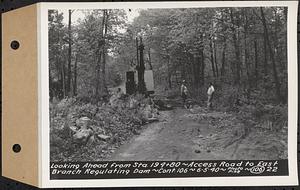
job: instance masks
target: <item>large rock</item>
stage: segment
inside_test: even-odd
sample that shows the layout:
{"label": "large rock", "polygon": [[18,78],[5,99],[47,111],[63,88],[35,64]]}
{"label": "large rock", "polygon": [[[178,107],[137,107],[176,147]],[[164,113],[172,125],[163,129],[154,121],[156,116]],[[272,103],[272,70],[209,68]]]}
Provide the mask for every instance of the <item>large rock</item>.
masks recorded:
{"label": "large rock", "polygon": [[136,108],[138,105],[138,101],[132,97],[131,97],[129,101],[129,108]]}
{"label": "large rock", "polygon": [[93,134],[92,136],[90,136],[87,140],[86,145],[89,146],[93,145],[95,142],[95,138]]}
{"label": "large rock", "polygon": [[87,117],[82,117],[76,120],[76,125],[82,129],[87,129],[90,124],[90,119]]}
{"label": "large rock", "polygon": [[109,140],[111,137],[103,134],[98,134],[97,136],[100,140],[105,141]]}
{"label": "large rock", "polygon": [[86,143],[90,136],[92,136],[93,132],[91,129],[86,129],[82,128],[84,129],[79,129],[73,136],[74,141],[81,144],[82,143]]}
{"label": "large rock", "polygon": [[152,116],[152,110],[150,105],[146,105],[142,111],[143,115],[146,119],[151,118],[152,118],[153,114]]}
{"label": "large rock", "polygon": [[69,127],[72,132],[76,133],[77,131],[77,127],[75,126],[71,126]]}
{"label": "large rock", "polygon": [[109,100],[110,105],[113,107],[115,107],[118,103],[118,96],[116,95],[112,95]]}

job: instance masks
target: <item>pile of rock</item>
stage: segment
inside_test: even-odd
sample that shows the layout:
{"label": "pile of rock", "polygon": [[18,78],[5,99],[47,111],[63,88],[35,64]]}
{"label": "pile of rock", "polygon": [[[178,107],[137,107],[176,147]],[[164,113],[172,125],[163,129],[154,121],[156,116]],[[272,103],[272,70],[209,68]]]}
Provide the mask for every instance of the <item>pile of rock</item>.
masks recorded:
{"label": "pile of rock", "polygon": [[153,105],[149,103],[148,99],[141,96],[129,96],[124,95],[112,97],[109,103],[95,104],[70,101],[66,101],[58,107],[54,105],[50,108],[50,115],[51,131],[50,136],[51,156],[53,160],[67,160],[71,158],[75,160],[79,159],[91,160],[93,155],[98,158],[105,157],[110,151],[104,151],[110,149],[114,149],[122,144],[134,135],[139,134],[142,125],[150,122],[157,121],[159,117],[159,112]]}

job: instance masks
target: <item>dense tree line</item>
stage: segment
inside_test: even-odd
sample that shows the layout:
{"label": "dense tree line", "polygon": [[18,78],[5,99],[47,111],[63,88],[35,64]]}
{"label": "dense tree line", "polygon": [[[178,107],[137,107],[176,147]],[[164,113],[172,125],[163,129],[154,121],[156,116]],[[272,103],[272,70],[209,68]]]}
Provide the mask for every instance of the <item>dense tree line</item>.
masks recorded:
{"label": "dense tree line", "polygon": [[[106,79],[109,78],[105,72],[111,67],[107,67],[107,61],[111,61],[110,52],[120,38],[118,31],[122,28],[125,23],[125,13],[121,10],[94,10],[90,11],[74,10],[69,10],[68,21],[68,26],[62,22],[65,15],[56,10],[49,10],[49,62],[50,67],[49,71],[50,91],[50,97],[64,98],[66,97],[79,96],[89,98],[98,101],[106,97],[107,95],[107,84]],[[72,27],[72,13],[75,11],[84,11],[85,17],[77,22],[80,22]],[[118,80],[114,78],[113,80]]]}
{"label": "dense tree line", "polygon": [[[137,65],[136,37],[142,37],[145,46],[144,57],[148,69],[153,67],[156,87],[171,91],[178,90],[181,80],[187,80],[191,93],[198,94],[200,90],[206,88],[208,82],[213,82],[221,90],[232,92],[245,93],[247,97],[252,96],[268,99],[278,103],[286,103],[287,96],[287,9],[282,7],[258,7],[256,8],[203,8],[181,9],[151,9],[141,10],[139,16],[131,23],[126,22],[126,15],[124,10],[101,10],[85,11],[85,17],[76,25],[72,27],[71,20],[73,10],[69,10],[69,15],[64,15],[56,11],[49,11],[49,42],[50,84],[52,96],[62,98],[68,96],[76,96],[92,98],[99,100],[107,95],[107,87],[118,85],[124,77],[125,71]],[[62,23],[63,17],[67,16],[69,21],[68,25]]]}
{"label": "dense tree line", "polygon": [[190,85],[193,89],[197,89],[211,81],[221,86],[224,84],[239,87],[245,91],[251,91],[255,89],[269,91],[272,98],[274,93],[277,102],[286,102],[287,93],[287,43],[286,30],[287,10],[284,8],[224,8],[202,9],[191,9],[147,10],[142,11],[140,15],[133,24],[133,27],[143,33],[146,39],[146,43],[154,54],[157,72],[162,72],[159,76],[168,79],[162,81],[168,81],[168,88],[178,88],[178,83],[183,79],[189,81]]}

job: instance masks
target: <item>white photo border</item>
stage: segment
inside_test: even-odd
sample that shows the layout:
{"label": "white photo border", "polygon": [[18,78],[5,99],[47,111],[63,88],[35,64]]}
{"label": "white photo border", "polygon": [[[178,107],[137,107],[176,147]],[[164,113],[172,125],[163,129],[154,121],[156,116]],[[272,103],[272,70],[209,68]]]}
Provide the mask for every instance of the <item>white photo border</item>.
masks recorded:
{"label": "white photo border", "polygon": [[[297,129],[298,107],[298,77],[297,46],[297,15],[298,1],[215,1],[205,2],[201,1],[187,2],[101,2],[63,3],[59,2],[43,3],[38,3],[38,46],[39,73],[38,77],[39,85],[39,166],[39,186],[44,188],[71,187],[136,187],[187,186],[283,186],[298,185],[297,158]],[[111,9],[156,8],[188,8],[223,7],[266,7],[268,6],[284,6],[288,7],[287,35],[288,51],[288,154],[289,176],[233,177],[195,177],[173,178],[161,178],[117,179],[100,179],[78,180],[50,180],[50,170],[49,113],[49,104],[48,49],[48,10],[59,9],[57,10],[76,9]]]}

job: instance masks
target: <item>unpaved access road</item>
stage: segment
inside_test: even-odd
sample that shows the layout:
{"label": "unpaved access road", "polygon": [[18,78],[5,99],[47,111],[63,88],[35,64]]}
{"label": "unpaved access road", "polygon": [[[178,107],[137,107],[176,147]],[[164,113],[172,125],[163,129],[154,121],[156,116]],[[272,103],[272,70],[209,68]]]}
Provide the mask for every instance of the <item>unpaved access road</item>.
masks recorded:
{"label": "unpaved access road", "polygon": [[225,159],[220,154],[207,150],[199,150],[199,145],[194,142],[199,136],[209,136],[213,132],[208,128],[208,124],[204,121],[199,123],[184,115],[188,113],[188,110],[180,108],[173,109],[175,110],[161,112],[160,122],[157,122],[149,124],[142,130],[140,134],[136,136],[128,143],[123,145],[113,154],[109,160],[120,161],[143,161],[166,160],[200,160]]}
{"label": "unpaved access road", "polygon": [[202,108],[194,113],[191,109],[185,109],[178,107],[170,111],[161,111],[159,121],[147,125],[143,127],[139,134],[135,136],[128,142],[119,147],[107,160],[118,161],[157,161],[162,160],[166,161],[189,160],[242,160],[261,159],[270,160],[287,158],[287,130],[283,129],[279,132],[250,127],[245,127],[235,114],[215,111],[208,111]]}

